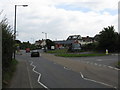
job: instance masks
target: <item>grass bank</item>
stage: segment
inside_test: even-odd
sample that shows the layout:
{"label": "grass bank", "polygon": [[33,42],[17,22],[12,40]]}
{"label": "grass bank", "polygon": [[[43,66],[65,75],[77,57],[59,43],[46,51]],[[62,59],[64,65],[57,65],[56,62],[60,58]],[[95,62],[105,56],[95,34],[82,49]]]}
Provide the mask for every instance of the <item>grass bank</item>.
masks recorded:
{"label": "grass bank", "polygon": [[101,53],[99,54],[93,54],[95,53],[91,54],[69,54],[71,53],[67,54],[69,53],[66,53],[62,54],[56,54],[56,56],[67,57],[83,57],[96,56],[104,56],[107,55],[102,53],[101,55]]}
{"label": "grass bank", "polygon": [[120,69],[120,62],[119,59],[116,65],[116,67]]}
{"label": "grass bank", "polygon": [[9,67],[4,70],[6,71],[2,71],[2,87],[4,88],[8,86],[10,82],[11,78],[12,80],[13,75],[16,70],[16,67],[18,63],[19,62],[13,59],[11,62]]}

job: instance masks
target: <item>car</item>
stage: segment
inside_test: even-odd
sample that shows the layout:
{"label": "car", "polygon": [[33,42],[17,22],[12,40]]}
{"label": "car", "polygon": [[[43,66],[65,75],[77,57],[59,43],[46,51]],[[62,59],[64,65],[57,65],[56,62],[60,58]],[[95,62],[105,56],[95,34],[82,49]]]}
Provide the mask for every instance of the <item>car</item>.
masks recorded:
{"label": "car", "polygon": [[40,55],[38,50],[32,50],[31,53],[31,57],[39,57]]}
{"label": "car", "polygon": [[26,48],[26,53],[30,52],[30,48]]}

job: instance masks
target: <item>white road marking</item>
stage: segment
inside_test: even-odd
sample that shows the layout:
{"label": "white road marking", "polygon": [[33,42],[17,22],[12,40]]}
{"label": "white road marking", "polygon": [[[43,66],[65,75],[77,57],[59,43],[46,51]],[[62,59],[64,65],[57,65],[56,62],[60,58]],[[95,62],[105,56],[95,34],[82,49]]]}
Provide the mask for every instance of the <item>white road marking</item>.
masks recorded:
{"label": "white road marking", "polygon": [[72,70],[70,68],[64,67],[64,69],[68,70]]}
{"label": "white road marking", "polygon": [[41,52],[40,55],[41,57]]}
{"label": "white road marking", "polygon": [[85,63],[98,66],[102,67],[106,67],[116,70],[120,70],[120,69],[119,69],[115,67],[104,65],[91,62],[88,61],[86,62]]}
{"label": "white road marking", "polygon": [[107,67],[114,69],[115,70],[120,70],[120,69],[110,66]]}
{"label": "white road marking", "polygon": [[98,59],[95,61],[102,61],[102,59]]}
{"label": "white road marking", "polygon": [[117,89],[117,87],[116,87],[112,85],[111,85],[101,82],[90,79],[84,77],[82,73],[80,72],[81,77],[85,80],[86,80],[98,83],[111,87]]}
{"label": "white road marking", "polygon": [[94,63],[94,65],[99,65],[96,63]]}
{"label": "white road marking", "polygon": [[109,66],[108,67],[113,69],[115,67]]}
{"label": "white road marking", "polygon": [[34,72],[38,74],[39,74],[39,76],[37,82],[45,88],[49,90],[47,86],[46,86],[42,83],[40,81],[41,75],[42,77],[41,73],[40,73],[36,71],[35,70],[36,66],[34,65],[33,64],[32,60],[30,65],[33,66],[33,70],[32,68],[33,72]]}
{"label": "white road marking", "polygon": [[120,70],[120,69],[116,68],[113,69],[118,70]]}

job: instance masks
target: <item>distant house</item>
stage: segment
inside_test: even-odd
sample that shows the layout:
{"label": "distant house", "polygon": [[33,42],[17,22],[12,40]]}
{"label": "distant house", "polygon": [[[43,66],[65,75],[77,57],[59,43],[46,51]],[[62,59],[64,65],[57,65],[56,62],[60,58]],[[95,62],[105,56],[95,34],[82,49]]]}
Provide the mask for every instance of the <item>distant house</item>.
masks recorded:
{"label": "distant house", "polygon": [[81,45],[87,44],[95,42],[94,37],[90,37],[88,36],[86,37],[82,37],[82,40],[80,41]]}
{"label": "distant house", "polygon": [[39,46],[44,47],[46,45],[46,41],[44,40],[37,40],[39,41],[35,41],[35,46]]}
{"label": "distant house", "polygon": [[43,40],[37,40],[39,41],[35,41],[35,46],[37,46],[41,45],[42,41]]}
{"label": "distant house", "polygon": [[82,45],[92,43],[95,41],[93,37],[88,37],[90,36],[84,37],[79,36],[81,35],[72,35],[68,37],[67,40],[59,41],[54,41],[56,46],[56,48],[62,48],[67,47],[72,43],[76,42],[76,41]]}

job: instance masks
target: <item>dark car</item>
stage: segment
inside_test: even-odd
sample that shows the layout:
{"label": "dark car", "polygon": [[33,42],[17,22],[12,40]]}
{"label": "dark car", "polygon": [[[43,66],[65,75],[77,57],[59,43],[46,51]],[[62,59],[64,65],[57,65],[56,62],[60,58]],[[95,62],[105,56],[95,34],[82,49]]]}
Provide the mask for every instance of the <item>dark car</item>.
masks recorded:
{"label": "dark car", "polygon": [[26,48],[26,53],[30,52],[30,48]]}
{"label": "dark car", "polygon": [[32,50],[31,53],[31,57],[39,57],[40,55],[38,50]]}

